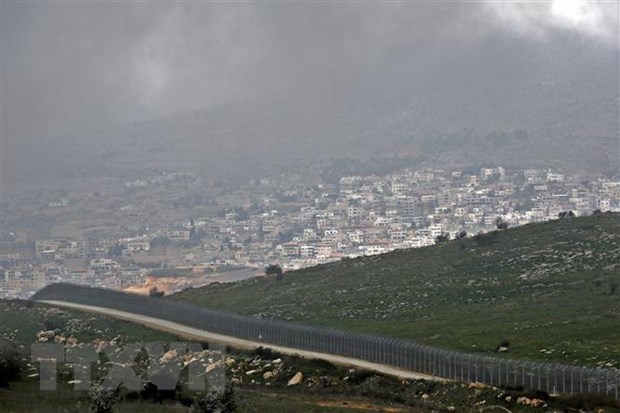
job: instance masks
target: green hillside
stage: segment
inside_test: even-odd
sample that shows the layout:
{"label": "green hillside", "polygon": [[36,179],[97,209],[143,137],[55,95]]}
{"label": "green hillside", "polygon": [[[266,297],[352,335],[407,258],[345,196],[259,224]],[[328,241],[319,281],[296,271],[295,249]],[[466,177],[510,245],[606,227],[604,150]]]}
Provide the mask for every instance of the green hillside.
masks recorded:
{"label": "green hillside", "polygon": [[230,284],[216,284],[175,294],[172,298],[214,308],[261,317],[270,317],[388,336],[411,339],[427,344],[466,351],[493,352],[504,338],[510,342],[509,351],[502,356],[581,364],[620,367],[620,214],[608,214],[560,220],[489,233],[426,248],[396,251],[388,254],[349,260],[288,273],[279,282],[273,277],[263,277]]}

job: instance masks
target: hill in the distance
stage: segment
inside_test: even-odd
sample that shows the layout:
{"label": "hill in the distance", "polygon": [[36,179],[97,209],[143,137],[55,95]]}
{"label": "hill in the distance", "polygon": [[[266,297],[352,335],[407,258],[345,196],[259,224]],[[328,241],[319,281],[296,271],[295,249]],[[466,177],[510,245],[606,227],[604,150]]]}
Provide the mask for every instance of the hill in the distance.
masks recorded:
{"label": "hill in the distance", "polygon": [[208,307],[260,317],[270,317],[387,336],[405,338],[440,347],[470,351],[494,352],[502,340],[509,340],[507,356],[521,358],[604,366],[620,367],[620,215],[607,213],[602,215],[552,221],[493,232],[426,248],[396,251],[388,254],[348,260],[287,273],[279,282],[273,277],[257,278],[230,284],[213,284],[202,288],[183,291],[171,297]]}
{"label": "hill in the distance", "polygon": [[3,148],[3,185],[7,188],[57,187],[72,188],[82,181],[90,192],[101,185],[101,177],[123,180],[143,178],[151,169],[194,172],[208,179],[236,182],[305,167],[314,176],[317,172],[316,162],[332,157],[359,160],[397,155],[429,158],[422,168],[433,162],[440,167],[491,162],[514,168],[540,167],[565,169],[567,173],[585,172],[618,174],[618,51],[568,39],[556,39],[544,45],[523,39],[493,37],[484,43],[462,48],[459,44],[443,45],[440,57],[433,51],[427,60],[414,47],[382,69],[353,76],[337,90],[315,90],[301,82],[298,88],[285,88],[279,92],[260,93],[247,99],[233,99],[217,105],[201,106],[119,123],[94,123],[85,130],[68,123],[65,132],[20,139],[7,132]]}

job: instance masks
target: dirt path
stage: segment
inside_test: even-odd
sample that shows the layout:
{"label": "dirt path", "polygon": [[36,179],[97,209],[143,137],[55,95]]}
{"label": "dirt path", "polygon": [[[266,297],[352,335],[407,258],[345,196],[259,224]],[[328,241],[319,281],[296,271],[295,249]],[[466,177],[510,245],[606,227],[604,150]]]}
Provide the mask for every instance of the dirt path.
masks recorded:
{"label": "dirt path", "polygon": [[309,359],[322,359],[340,365],[361,368],[405,379],[421,379],[442,381],[446,379],[410,371],[403,370],[390,366],[370,362],[363,360],[324,353],[315,352],[274,345],[262,342],[251,341],[209,332],[169,321],[122,311],[107,308],[84,305],[60,301],[43,300],[39,302],[52,305],[77,309],[106,315],[116,318],[138,323],[154,329],[175,334],[188,339],[220,343],[241,349],[254,349],[260,347],[267,348],[282,354],[294,355]]}

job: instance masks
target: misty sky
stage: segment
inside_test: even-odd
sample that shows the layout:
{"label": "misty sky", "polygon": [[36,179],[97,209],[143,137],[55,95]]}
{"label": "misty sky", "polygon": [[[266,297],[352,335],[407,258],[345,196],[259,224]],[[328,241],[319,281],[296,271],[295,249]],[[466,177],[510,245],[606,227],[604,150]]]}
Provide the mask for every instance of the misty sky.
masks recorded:
{"label": "misty sky", "polygon": [[[464,83],[472,80],[472,73],[480,73],[481,61],[514,55],[522,44],[538,44],[541,56],[556,52],[554,44],[577,45],[603,55],[618,56],[618,2],[557,1],[548,2],[504,3],[482,1],[453,3],[405,2],[383,3],[245,2],[228,4],[189,2],[168,3],[128,2],[2,2],[2,122],[3,158],[17,145],[30,145],[57,134],[103,128],[124,123],[147,120],[192,109],[245,100],[285,102],[301,96],[324,107],[337,107],[342,100],[369,95],[384,87],[383,94],[398,90],[411,79],[420,78],[420,84],[429,83],[441,66],[441,82]],[[527,76],[528,62],[516,66],[507,60],[502,70]],[[493,83],[493,71],[485,74]]]}

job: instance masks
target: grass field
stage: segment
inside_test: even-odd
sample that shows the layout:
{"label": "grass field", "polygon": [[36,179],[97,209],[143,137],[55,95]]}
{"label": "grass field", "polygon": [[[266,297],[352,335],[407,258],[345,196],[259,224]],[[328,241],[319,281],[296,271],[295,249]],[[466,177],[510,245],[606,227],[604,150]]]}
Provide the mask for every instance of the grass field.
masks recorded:
{"label": "grass field", "polygon": [[[553,398],[543,395],[486,387],[480,390],[465,383],[443,383],[420,380],[407,381],[362,370],[352,370],[323,361],[302,359],[298,357],[278,354],[262,348],[251,352],[227,349],[227,380],[236,384],[237,412],[312,412],[341,413],[364,412],[423,412],[478,411],[480,406],[499,404],[513,412],[535,412],[544,410],[517,403],[519,397],[543,397],[546,407],[561,409],[569,406],[573,409],[583,408],[589,412],[603,407],[605,412],[620,412],[620,402],[601,396],[587,396],[583,398]],[[59,366],[57,391],[39,391],[38,363],[29,363],[29,345],[36,341],[37,331],[53,328],[65,337],[72,335],[81,343],[114,339],[121,343],[140,341],[178,342],[178,337],[107,317],[52,307],[43,304],[20,301],[0,301],[0,344],[19,349],[25,365],[20,378],[11,380],[7,389],[0,387],[0,413],[68,413],[89,411],[89,401],[85,392],[75,391],[71,383],[73,375],[71,366]],[[185,389],[178,392],[171,398],[156,403],[140,394],[125,391],[113,411],[125,413],[140,412],[192,412],[186,401],[199,395]],[[287,381],[298,372],[303,372],[304,383],[291,387],[287,386]],[[95,378],[106,372],[99,363],[95,371]],[[268,370],[275,374],[267,380],[262,374]],[[228,358],[234,359],[234,363],[228,367]]]}
{"label": "grass field", "polygon": [[574,218],[527,225],[503,231],[497,231],[440,245],[342,261],[288,273],[279,282],[273,277],[262,277],[229,284],[213,284],[202,288],[186,290],[169,297],[203,306],[260,317],[276,318],[355,331],[409,339],[440,347],[475,352],[494,352],[501,340],[509,340],[509,351],[500,356],[587,365],[620,367],[620,214],[603,214],[598,216]]}
{"label": "grass field", "polygon": [[[315,394],[307,394],[273,390],[243,389],[238,392],[237,401],[237,411],[245,413],[263,413],[267,412],[290,413],[306,412],[311,413],[332,413],[389,412],[393,413],[408,412],[414,413],[423,411],[415,408],[402,405],[390,406],[366,398],[354,397],[338,397],[334,395],[323,396]],[[0,390],[0,412],[5,413],[85,413],[90,411],[86,392],[75,392],[71,386],[61,384],[55,392],[44,391],[38,390],[38,381],[32,380],[26,380],[11,384],[11,390]],[[151,413],[170,412],[189,413],[191,409],[179,403],[170,402],[162,403],[156,403],[143,401],[123,401],[115,406],[114,412],[127,413]]]}

